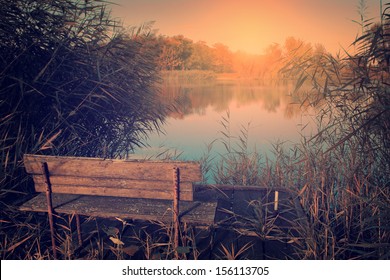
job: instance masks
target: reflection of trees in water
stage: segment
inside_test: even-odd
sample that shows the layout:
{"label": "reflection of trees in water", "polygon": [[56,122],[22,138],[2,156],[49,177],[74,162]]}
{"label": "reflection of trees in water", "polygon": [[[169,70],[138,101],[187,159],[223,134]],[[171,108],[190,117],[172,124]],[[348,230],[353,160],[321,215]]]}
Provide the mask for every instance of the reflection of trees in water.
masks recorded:
{"label": "reflection of trees in water", "polygon": [[208,107],[211,107],[215,112],[222,113],[228,110],[230,104],[234,101],[238,107],[247,106],[256,102],[263,109],[268,112],[276,112],[283,105],[284,115],[287,118],[292,118],[300,114],[301,110],[300,106],[291,106],[291,97],[287,95],[289,89],[285,86],[276,86],[274,87],[261,85],[261,82],[255,81],[228,80],[224,81],[217,80],[204,82],[198,81],[191,83],[181,83],[175,79],[169,79],[164,81],[161,88],[162,98],[162,102],[171,104],[175,104],[176,111],[171,112],[170,116],[176,118],[183,118],[187,115],[192,114],[204,115]]}
{"label": "reflection of trees in water", "polygon": [[315,111],[316,111],[322,108],[324,101],[323,96],[316,91],[303,85],[302,91],[296,92],[289,97],[289,104],[287,104],[284,110],[284,114],[285,118],[290,119],[300,116],[304,112],[310,112],[314,107]]}
{"label": "reflection of trees in water", "polygon": [[204,115],[208,106],[212,107],[214,111],[219,112],[226,111],[230,103],[233,99],[233,93],[229,87],[221,84],[209,83],[205,85],[201,83],[186,84],[182,85],[172,82],[174,83],[164,83],[161,92],[162,101],[171,104],[175,104],[176,110],[169,115],[176,118],[182,118],[187,115],[192,114]]}

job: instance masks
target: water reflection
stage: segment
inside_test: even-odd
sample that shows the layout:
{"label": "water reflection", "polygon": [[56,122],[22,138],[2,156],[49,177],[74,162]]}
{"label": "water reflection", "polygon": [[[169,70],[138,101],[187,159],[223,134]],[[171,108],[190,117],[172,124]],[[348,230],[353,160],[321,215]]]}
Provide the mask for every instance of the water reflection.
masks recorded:
{"label": "water reflection", "polygon": [[[242,127],[249,125],[249,146],[268,152],[275,141],[286,141],[297,142],[302,134],[308,133],[310,118],[306,112],[302,113],[301,108],[290,99],[289,93],[291,89],[287,86],[268,86],[256,81],[224,80],[214,80],[193,83],[165,80],[161,89],[161,102],[171,104],[175,103],[177,110],[172,111],[167,119],[167,123],[164,128],[165,134],[153,134],[148,141],[149,148],[135,151],[139,154],[155,155],[168,148],[183,151],[182,159],[193,160],[199,159],[205,151],[207,144],[221,137],[221,121],[229,111],[229,133],[234,136],[238,136]],[[223,147],[214,147],[215,153],[223,153]],[[307,127],[302,131],[302,127]]]}
{"label": "water reflection", "polygon": [[232,80],[219,80],[188,83],[182,83],[173,79],[166,79],[162,85],[161,89],[162,101],[170,104],[177,103],[176,110],[170,113],[170,117],[183,119],[190,114],[204,115],[208,107],[213,111],[219,113],[223,113],[229,110],[230,104],[234,101],[238,107],[248,106],[254,103],[258,104],[261,110],[269,112],[277,112],[282,106],[284,111],[284,116],[289,119],[293,118],[301,114],[301,107],[292,101],[288,93],[291,90],[289,86],[267,86],[262,82],[258,81]]}

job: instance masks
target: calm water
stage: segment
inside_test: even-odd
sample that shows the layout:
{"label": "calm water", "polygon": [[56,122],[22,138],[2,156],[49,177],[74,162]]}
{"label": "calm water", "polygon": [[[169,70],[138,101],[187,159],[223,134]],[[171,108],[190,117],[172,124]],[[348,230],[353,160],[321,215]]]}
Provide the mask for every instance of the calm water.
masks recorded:
{"label": "calm water", "polygon": [[[164,134],[152,134],[147,142],[150,147],[137,150],[136,155],[142,157],[156,155],[168,149],[173,153],[181,153],[180,159],[191,160],[198,160],[207,150],[207,145],[216,139],[223,137],[222,131],[226,131],[221,122],[229,117],[229,128],[231,136],[240,137],[240,131],[244,128],[248,129],[249,148],[259,150],[264,154],[269,154],[273,143],[280,141],[286,142],[287,145],[300,140],[301,135],[309,135],[311,124],[312,116],[307,112],[302,112],[299,105],[293,104],[289,97],[290,88],[286,86],[264,86],[260,82],[252,81],[226,80],[218,80],[214,81],[190,83],[177,81],[165,81],[162,87],[163,99],[166,103],[179,100],[179,111],[169,115],[163,128],[165,132]],[[217,141],[213,146],[212,153],[216,154],[225,152],[223,145]]]}

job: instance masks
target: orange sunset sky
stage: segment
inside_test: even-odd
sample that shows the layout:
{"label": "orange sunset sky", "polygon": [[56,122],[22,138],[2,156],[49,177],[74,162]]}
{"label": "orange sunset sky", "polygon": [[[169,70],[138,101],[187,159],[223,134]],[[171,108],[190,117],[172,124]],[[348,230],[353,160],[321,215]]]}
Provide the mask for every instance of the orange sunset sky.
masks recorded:
{"label": "orange sunset sky", "polygon": [[[112,5],[112,16],[121,19],[125,25],[138,25],[150,21],[155,21],[154,28],[162,34],[171,36],[181,34],[195,41],[204,41],[210,45],[218,42],[226,44],[233,51],[242,50],[254,54],[263,53],[266,47],[273,43],[283,44],[284,40],[289,36],[293,36],[314,44],[321,43],[330,51],[334,53],[342,47],[347,48],[361,29],[358,24],[351,22],[360,18],[358,11],[359,0],[114,0],[110,1],[119,5]],[[365,0],[367,8],[367,17],[379,22],[380,8],[380,0]]]}

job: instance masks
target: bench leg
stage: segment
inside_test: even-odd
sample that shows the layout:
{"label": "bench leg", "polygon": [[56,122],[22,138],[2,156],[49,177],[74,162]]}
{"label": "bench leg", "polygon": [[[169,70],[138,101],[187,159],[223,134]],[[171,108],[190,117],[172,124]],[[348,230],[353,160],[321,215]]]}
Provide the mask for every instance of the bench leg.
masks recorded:
{"label": "bench leg", "polygon": [[179,246],[179,233],[180,229],[179,220],[179,204],[180,196],[179,198],[180,192],[180,172],[179,168],[175,167],[173,170],[173,185],[174,189],[173,198],[173,216],[174,236],[174,240],[175,256],[177,260],[179,257],[179,253],[178,255],[177,249]]}
{"label": "bench leg", "polygon": [[78,242],[79,246],[82,246],[83,241],[81,231],[80,219],[78,214],[75,214],[76,220],[76,225],[78,237]]}
{"label": "bench leg", "polygon": [[53,254],[54,259],[57,259],[57,253],[55,239],[55,235],[53,217],[52,195],[51,185],[49,175],[48,165],[45,161],[43,164],[42,162],[42,171],[44,176],[44,180],[46,185],[46,195],[48,210],[49,225],[50,225],[51,238]]}

